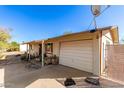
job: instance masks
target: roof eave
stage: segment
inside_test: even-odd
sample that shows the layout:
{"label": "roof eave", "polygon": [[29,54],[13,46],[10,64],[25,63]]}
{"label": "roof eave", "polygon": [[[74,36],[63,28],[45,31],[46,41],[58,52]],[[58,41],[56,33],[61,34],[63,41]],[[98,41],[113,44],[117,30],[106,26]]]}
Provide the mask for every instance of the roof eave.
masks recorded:
{"label": "roof eave", "polygon": [[117,26],[113,26],[110,30],[112,38],[114,43],[119,43],[119,39],[118,28]]}

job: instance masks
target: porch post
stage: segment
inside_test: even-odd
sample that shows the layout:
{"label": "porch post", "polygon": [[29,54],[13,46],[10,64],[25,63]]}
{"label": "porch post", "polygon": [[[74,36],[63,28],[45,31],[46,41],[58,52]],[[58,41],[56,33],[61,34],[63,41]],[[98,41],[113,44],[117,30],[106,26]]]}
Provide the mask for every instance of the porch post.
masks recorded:
{"label": "porch post", "polygon": [[30,62],[30,50],[31,52],[30,47],[30,43],[29,45],[29,54],[28,59]]}
{"label": "porch post", "polygon": [[42,62],[42,44],[39,44],[39,54],[40,62]]}
{"label": "porch post", "polygon": [[44,48],[44,39],[42,42],[42,68],[44,65],[44,51],[45,53]]}
{"label": "porch post", "polygon": [[26,44],[27,48],[26,51],[28,54],[28,44]]}
{"label": "porch post", "polygon": [[29,44],[27,42],[27,53],[26,57],[27,55],[27,61],[29,57],[28,53],[29,55]]}

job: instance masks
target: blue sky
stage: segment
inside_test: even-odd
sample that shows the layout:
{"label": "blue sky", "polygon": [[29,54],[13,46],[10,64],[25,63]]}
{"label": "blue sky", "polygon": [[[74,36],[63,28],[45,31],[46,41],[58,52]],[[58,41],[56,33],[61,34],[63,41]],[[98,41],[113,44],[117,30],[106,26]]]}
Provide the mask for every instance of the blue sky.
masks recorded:
{"label": "blue sky", "polygon": [[[49,6],[45,6],[41,5],[42,6],[0,6],[0,27],[11,28],[14,30],[11,33],[13,37],[12,40],[14,40],[18,42],[35,40],[44,39],[51,37],[57,36],[62,34],[67,31],[76,32],[82,31],[87,29],[93,17],[92,13],[91,12],[91,6],[82,5],[78,6],[54,6],[53,5]],[[124,20],[123,22],[124,16],[124,6],[112,6],[106,10],[103,14],[96,18],[98,27],[102,27],[116,25],[119,27],[119,33],[120,39],[124,37]],[[91,29],[93,28],[93,24],[90,28]]]}

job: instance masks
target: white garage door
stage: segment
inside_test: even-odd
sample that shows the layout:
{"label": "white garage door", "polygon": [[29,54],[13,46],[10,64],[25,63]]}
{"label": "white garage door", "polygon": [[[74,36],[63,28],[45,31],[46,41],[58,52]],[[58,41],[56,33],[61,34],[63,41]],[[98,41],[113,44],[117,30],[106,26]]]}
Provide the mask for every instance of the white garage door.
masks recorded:
{"label": "white garage door", "polygon": [[93,62],[92,59],[93,61],[92,56],[92,40],[86,40],[84,41],[77,41],[67,42],[63,42],[61,43],[60,52],[60,64],[68,66],[82,70],[90,72],[92,72],[92,69],[93,65],[92,67]]}

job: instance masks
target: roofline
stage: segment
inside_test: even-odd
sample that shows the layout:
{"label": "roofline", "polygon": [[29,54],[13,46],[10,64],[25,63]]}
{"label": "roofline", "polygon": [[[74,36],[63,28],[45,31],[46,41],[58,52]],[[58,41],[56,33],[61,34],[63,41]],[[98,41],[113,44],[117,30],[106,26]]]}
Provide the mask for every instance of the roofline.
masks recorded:
{"label": "roofline", "polygon": [[117,34],[116,32],[117,36],[117,39],[118,37],[117,44],[119,41],[119,37],[118,30],[118,26],[106,26],[108,27],[104,27],[95,29],[86,30],[74,33],[66,34],[67,35],[62,35],[50,38],[42,40],[34,40],[29,42],[25,42],[21,44],[25,44],[38,43],[46,40],[47,41],[48,40],[55,39],[63,37],[77,34],[84,33],[93,33],[97,31],[108,30],[108,29],[112,30],[113,29],[117,29]]}
{"label": "roofline", "polygon": [[45,40],[32,40],[34,41],[25,42],[21,44],[28,44],[37,43],[35,44],[39,43],[37,44],[43,43],[41,42]]}
{"label": "roofline", "polygon": [[[113,26],[111,29],[111,34],[113,37],[114,41],[112,42],[116,43],[119,43],[119,32],[118,28],[119,30],[118,26]],[[116,29],[114,32],[113,29]],[[114,33],[114,34],[113,35],[113,33]]]}
{"label": "roofline", "polygon": [[50,39],[54,39],[66,36],[74,35],[74,34],[87,33],[91,33],[101,30],[105,30],[110,29],[114,26],[107,26],[109,27],[98,28],[96,29],[86,30],[74,33],[67,34],[65,35],[61,35],[56,37],[48,38],[48,41]]}

